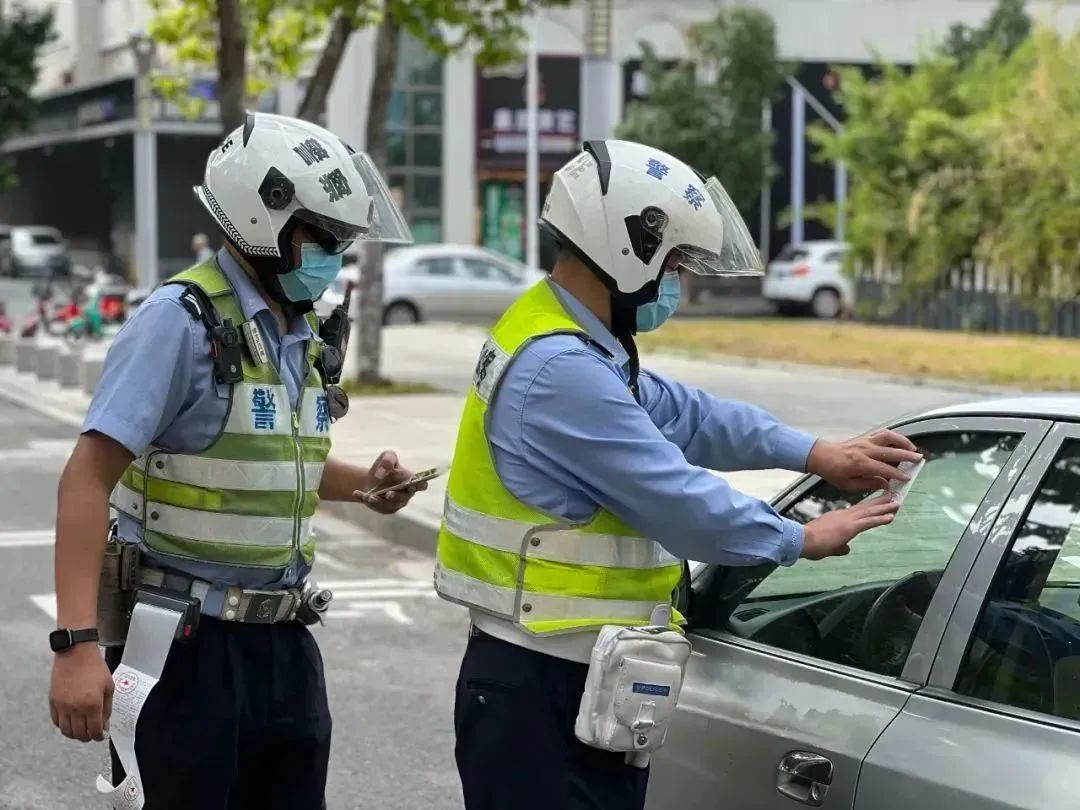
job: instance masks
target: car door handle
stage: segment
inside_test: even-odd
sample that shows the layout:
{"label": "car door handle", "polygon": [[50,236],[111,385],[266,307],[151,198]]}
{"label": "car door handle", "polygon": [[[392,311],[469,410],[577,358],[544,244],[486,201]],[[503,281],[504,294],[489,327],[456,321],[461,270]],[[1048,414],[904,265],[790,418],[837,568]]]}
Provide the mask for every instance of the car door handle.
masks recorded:
{"label": "car door handle", "polygon": [[817,807],[822,805],[833,778],[833,765],[828,758],[811,752],[795,751],[787,754],[778,765],[776,781],[777,791],[784,796],[807,805]]}

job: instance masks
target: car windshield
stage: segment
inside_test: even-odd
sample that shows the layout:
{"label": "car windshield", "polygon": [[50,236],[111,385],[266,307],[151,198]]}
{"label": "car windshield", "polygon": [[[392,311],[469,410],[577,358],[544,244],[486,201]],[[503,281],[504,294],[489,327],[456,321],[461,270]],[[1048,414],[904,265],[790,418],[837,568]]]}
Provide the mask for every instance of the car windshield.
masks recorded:
{"label": "car windshield", "polygon": [[809,257],[809,253],[805,248],[788,245],[783,248],[776,257],[775,261],[782,262],[793,262],[802,261]]}
{"label": "car windshield", "polygon": [[32,243],[36,245],[56,245],[60,244],[59,238],[52,234],[40,232],[35,232],[30,234]]}

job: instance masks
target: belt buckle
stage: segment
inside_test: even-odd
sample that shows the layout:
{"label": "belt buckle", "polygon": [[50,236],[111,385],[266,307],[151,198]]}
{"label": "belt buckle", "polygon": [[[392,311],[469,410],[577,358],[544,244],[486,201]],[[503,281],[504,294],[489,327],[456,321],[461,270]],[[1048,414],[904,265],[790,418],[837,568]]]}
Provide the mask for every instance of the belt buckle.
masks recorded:
{"label": "belt buckle", "polygon": [[269,591],[228,588],[225,599],[226,607],[222,616],[225,620],[253,624],[271,624],[276,622],[282,600],[292,596],[288,591]]}

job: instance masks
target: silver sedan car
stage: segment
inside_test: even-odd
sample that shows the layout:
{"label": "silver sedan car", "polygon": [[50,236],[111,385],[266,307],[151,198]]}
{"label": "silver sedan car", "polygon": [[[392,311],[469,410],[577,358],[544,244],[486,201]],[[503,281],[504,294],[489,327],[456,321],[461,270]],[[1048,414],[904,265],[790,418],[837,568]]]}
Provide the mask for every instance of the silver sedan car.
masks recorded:
{"label": "silver sedan car", "polygon": [[[521,294],[546,275],[541,271],[530,269],[511,258],[480,247],[468,245],[438,244],[396,248],[386,254],[383,267],[383,319],[385,325],[396,326],[432,320],[449,320],[494,323]],[[344,269],[339,277],[316,305],[317,312],[325,316],[342,300],[346,284],[358,282],[359,266],[354,263]]]}
{"label": "silver sedan car", "polygon": [[[1080,396],[1048,396],[1000,400],[942,409],[905,420],[895,428],[912,439],[927,458],[893,523],[857,537],[848,556],[781,567],[698,566],[687,596],[693,654],[667,744],[653,759],[648,806],[651,810],[710,808],[729,810],[786,810],[802,805],[849,810],[1039,810],[1080,806],[1080,451]],[[860,499],[807,475],[775,499],[776,510],[801,523]]]}

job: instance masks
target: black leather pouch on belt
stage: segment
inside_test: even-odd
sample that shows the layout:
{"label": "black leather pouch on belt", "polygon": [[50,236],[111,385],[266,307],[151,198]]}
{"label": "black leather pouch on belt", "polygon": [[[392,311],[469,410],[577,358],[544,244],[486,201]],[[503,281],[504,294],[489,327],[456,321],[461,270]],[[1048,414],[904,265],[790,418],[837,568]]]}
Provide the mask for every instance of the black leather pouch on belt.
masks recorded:
{"label": "black leather pouch on belt", "polygon": [[138,562],[138,549],[133,545],[120,542],[116,535],[116,525],[112,524],[105,548],[99,586],[97,617],[99,645],[105,647],[122,646],[125,642],[134,600],[134,575]]}

